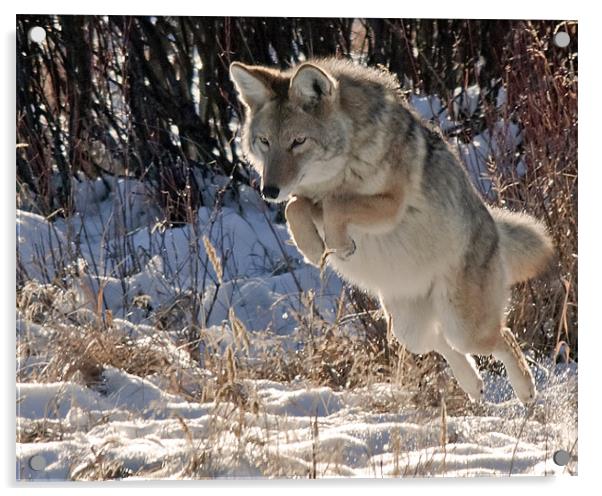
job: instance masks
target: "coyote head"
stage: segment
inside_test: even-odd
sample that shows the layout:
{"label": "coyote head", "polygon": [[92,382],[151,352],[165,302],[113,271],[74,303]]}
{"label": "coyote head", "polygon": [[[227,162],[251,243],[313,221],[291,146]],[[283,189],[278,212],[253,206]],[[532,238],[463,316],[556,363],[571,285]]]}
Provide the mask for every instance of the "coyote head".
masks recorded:
{"label": "coyote head", "polygon": [[247,159],[257,170],[261,176],[261,188],[263,196],[270,201],[284,201],[299,188],[308,188],[328,181],[340,174],[344,165],[341,156],[347,148],[347,124],[343,115],[339,110],[339,90],[337,81],[323,69],[312,63],[304,63],[292,70],[283,72],[265,67],[245,65],[234,61],[230,67],[230,76],[246,109],[246,116],[242,134],[243,150]]}

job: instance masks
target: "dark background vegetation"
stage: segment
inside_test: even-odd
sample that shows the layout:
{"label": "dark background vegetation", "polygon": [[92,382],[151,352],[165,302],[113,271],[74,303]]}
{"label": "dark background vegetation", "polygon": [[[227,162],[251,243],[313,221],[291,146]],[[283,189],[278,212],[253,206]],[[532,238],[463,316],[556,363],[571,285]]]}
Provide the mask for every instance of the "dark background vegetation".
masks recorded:
{"label": "dark background vegetation", "polygon": [[[577,24],[573,22],[409,19],[148,17],[107,16],[17,16],[17,193],[28,192],[31,208],[49,218],[72,214],[71,178],[84,176],[128,175],[146,180],[173,226],[187,222],[203,200],[191,171],[197,168],[231,177],[231,183],[253,183],[253,177],[239,152],[236,135],[242,114],[227,73],[231,61],[287,67],[306,58],[333,55],[385,67],[397,75],[404,90],[439,95],[451,111],[456,89],[478,84],[482,93],[477,113],[454,116],[461,124],[447,133],[466,142],[501,119],[517,122],[525,133],[519,156],[528,164],[526,176],[501,174],[495,156],[489,165],[494,182],[494,202],[515,210],[525,210],[543,219],[551,230],[558,249],[558,261],[544,278],[517,287],[508,324],[539,352],[550,356],[562,341],[570,345],[572,359],[577,354]],[[363,323],[376,346],[385,346],[383,324],[366,317]],[[48,35],[43,46],[28,41],[28,30],[41,25]],[[559,49],[551,41],[558,29],[570,32],[571,46]],[[352,291],[350,301],[358,311],[374,308],[374,303]],[[497,109],[494,98],[502,85],[507,89],[507,105]]]}

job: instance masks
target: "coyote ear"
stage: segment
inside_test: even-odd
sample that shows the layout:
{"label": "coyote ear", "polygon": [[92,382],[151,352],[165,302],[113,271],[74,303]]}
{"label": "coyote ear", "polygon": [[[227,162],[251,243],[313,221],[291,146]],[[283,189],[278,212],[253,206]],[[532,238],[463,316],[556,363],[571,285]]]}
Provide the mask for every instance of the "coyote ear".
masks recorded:
{"label": "coyote ear", "polygon": [[230,77],[236,88],[241,102],[250,107],[256,107],[261,105],[273,97],[273,92],[270,87],[266,74],[261,68],[250,66],[237,62],[233,62],[230,66]]}
{"label": "coyote ear", "polygon": [[304,63],[298,68],[293,77],[290,84],[290,91],[291,96],[298,98],[304,103],[316,104],[325,101],[333,101],[336,93],[337,85],[335,80],[322,69],[310,63]]}

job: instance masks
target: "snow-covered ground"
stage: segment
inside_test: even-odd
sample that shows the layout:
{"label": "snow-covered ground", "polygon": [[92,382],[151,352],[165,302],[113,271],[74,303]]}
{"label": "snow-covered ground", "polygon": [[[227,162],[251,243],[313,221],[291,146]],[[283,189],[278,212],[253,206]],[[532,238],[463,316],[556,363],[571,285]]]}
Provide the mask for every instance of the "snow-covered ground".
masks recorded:
{"label": "snow-covered ground", "polygon": [[[73,181],[75,215],[52,222],[25,210],[18,210],[17,239],[19,270],[24,278],[35,282],[31,304],[22,306],[17,315],[18,378],[17,393],[17,477],[23,479],[142,477],[169,478],[293,476],[342,476],[375,477],[441,475],[451,476],[576,473],[577,365],[534,364],[540,393],[536,406],[528,410],[518,404],[503,376],[487,373],[486,401],[463,409],[419,406],[411,397],[417,393],[394,383],[375,382],[363,387],[335,389],[315,386],[303,378],[282,382],[231,376],[227,379],[202,362],[207,353],[255,365],[268,353],[292,353],[307,345],[299,332],[300,321],[309,314],[329,323],[336,321],[343,284],[328,268],[322,271],[303,263],[275,209],[267,207],[253,188],[229,186],[226,177],[196,175],[203,201],[193,222],[177,227],[161,224],[156,202],[142,182],[123,178]],[[57,346],[80,328],[100,324],[113,343],[131,350],[142,349],[161,356],[165,365],[138,375],[127,367],[100,364],[93,382],[80,373],[55,372],[69,379],[58,382],[41,381],[57,363]],[[479,134],[470,145],[457,144],[476,182],[487,191],[486,156],[515,148],[521,140],[516,125],[500,123],[499,135]],[[411,102],[424,117],[435,119],[442,128],[455,125],[438,99],[416,96]],[[574,454],[568,467],[558,467],[551,459],[560,448]],[[33,310],[36,291],[51,296],[43,315]],[[196,354],[182,344],[194,329],[201,329]],[[457,101],[470,109],[476,94],[472,90]],[[222,390],[203,401],[202,388]],[[218,191],[225,192],[220,208],[213,208]],[[102,346],[103,341],[90,338],[90,346]]]}
{"label": "snow-covered ground", "polygon": [[[391,384],[379,384],[347,391],[335,391],[327,387],[309,387],[303,384],[286,384],[264,380],[249,380],[238,383],[246,408],[231,402],[196,403],[162,390],[158,378],[141,378],[108,366],[103,372],[103,383],[94,389],[71,382],[40,384],[23,383],[18,386],[18,407],[19,429],[23,432],[39,430],[41,419],[46,419],[43,427],[52,433],[48,441],[17,444],[17,477],[24,479],[60,479],[92,477],[90,473],[149,478],[245,477],[278,476],[282,477],[335,476],[375,477],[443,475],[448,476],[471,476],[516,474],[545,475],[571,473],[553,462],[553,453],[562,448],[575,454],[576,424],[576,375],[573,367],[559,367],[551,371],[540,370],[540,398],[533,410],[527,411],[513,399],[497,403],[488,401],[479,406],[479,414],[442,416],[439,408],[402,408],[407,392]],[[500,390],[508,392],[506,384],[489,376],[487,398],[499,401]],[[44,461],[44,470],[33,470],[31,464],[40,458]],[[577,471],[574,460],[569,470]]]}

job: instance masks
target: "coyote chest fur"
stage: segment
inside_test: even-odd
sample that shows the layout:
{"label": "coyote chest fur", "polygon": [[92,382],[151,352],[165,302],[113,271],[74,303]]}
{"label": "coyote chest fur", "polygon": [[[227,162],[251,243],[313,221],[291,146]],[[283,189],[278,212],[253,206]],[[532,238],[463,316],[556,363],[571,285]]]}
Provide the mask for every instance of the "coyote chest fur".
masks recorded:
{"label": "coyote chest fur", "polygon": [[504,311],[511,284],[534,276],[551,260],[553,249],[545,228],[532,217],[486,206],[472,185],[463,167],[441,136],[426,127],[405,104],[395,79],[388,73],[330,58],[306,63],[287,71],[233,63],[230,75],[247,110],[242,137],[244,154],[261,175],[263,196],[270,201],[287,201],[286,215],[292,237],[308,262],[318,265],[324,259],[348,281],[378,297],[392,325],[395,336],[413,353],[436,351],[445,357],[460,385],[473,399],[481,397],[483,384],[471,354],[492,354],[503,362],[518,398],[527,403],[535,398],[533,377],[513,334],[504,325]]}

